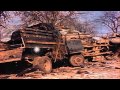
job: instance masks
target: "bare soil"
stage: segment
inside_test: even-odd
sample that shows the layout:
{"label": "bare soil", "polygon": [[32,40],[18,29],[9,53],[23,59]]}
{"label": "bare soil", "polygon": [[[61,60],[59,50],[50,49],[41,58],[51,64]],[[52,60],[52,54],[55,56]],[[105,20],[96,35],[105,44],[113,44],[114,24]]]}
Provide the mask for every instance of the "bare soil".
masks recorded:
{"label": "bare soil", "polygon": [[[10,72],[10,69],[9,72],[10,73],[6,73],[8,70],[6,69],[7,71],[5,72],[0,72],[0,79],[120,79],[120,59],[115,59],[117,60],[108,60],[100,62],[85,62],[85,66],[83,68],[77,67],[64,66],[56,68],[53,68],[52,72],[50,74],[46,74],[41,71],[35,70],[37,71],[33,71],[26,73],[22,76],[16,76],[19,71],[20,73],[20,69],[18,67],[17,69]],[[12,69],[15,67],[11,68]]]}

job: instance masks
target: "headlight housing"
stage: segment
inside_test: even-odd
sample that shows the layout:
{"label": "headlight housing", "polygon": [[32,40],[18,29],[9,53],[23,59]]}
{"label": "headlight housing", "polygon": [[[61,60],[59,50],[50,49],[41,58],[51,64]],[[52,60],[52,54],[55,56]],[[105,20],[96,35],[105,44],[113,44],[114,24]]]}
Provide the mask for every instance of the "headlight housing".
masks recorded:
{"label": "headlight housing", "polygon": [[39,53],[40,52],[40,48],[38,47],[34,47],[34,51],[35,53]]}

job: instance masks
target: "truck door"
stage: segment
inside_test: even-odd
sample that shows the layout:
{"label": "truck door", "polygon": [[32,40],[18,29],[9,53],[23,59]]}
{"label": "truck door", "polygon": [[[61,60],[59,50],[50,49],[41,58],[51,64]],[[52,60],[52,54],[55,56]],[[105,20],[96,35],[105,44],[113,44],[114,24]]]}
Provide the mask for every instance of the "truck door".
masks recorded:
{"label": "truck door", "polygon": [[66,43],[69,54],[79,53],[82,52],[80,51],[84,49],[83,48],[79,35],[79,33],[69,33],[71,34],[67,34],[65,37],[66,39]]}

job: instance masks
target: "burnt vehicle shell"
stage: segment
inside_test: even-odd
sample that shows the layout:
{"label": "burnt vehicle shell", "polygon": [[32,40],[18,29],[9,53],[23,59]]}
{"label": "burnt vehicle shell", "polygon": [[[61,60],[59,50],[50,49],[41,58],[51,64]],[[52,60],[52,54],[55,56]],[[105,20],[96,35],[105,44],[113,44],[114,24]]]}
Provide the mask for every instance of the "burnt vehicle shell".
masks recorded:
{"label": "burnt vehicle shell", "polygon": [[[21,29],[18,30],[12,33],[11,40],[3,44],[5,44],[6,48],[3,49],[5,50],[0,51],[0,63],[3,63],[15,61],[27,61],[27,62],[32,64],[33,66],[37,66],[38,68],[46,73],[50,73],[52,69],[52,63],[62,60],[66,59],[70,59],[71,57],[70,63],[74,66],[80,66],[82,62],[83,64],[84,59],[81,55],[81,52],[80,52],[82,48],[78,46],[82,46],[79,38],[76,39],[74,38],[70,38],[69,40],[66,38],[62,38],[62,36],[59,32],[52,24],[45,23],[41,23],[36,25],[35,25]],[[36,47],[38,51],[36,53],[35,49]],[[64,36],[67,37],[67,36],[68,35]],[[79,35],[77,36],[79,37]]]}

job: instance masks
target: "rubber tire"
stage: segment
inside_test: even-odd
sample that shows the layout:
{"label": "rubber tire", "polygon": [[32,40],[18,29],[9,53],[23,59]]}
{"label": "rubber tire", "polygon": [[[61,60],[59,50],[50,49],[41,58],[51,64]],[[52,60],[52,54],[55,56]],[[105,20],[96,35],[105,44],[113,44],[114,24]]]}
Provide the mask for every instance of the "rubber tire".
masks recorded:
{"label": "rubber tire", "polygon": [[[41,56],[43,57],[36,57],[35,56],[33,65],[36,66],[37,66],[37,68],[45,73],[50,73],[52,70],[52,63],[50,58],[46,56]],[[46,65],[44,64],[47,64],[47,68],[45,68]]]}
{"label": "rubber tire", "polygon": [[[72,56],[71,56],[69,61],[72,66],[77,67],[85,65],[84,64],[84,60],[85,60],[83,56],[81,55],[74,55]],[[76,64],[75,59],[79,58],[80,62],[77,62]]]}

